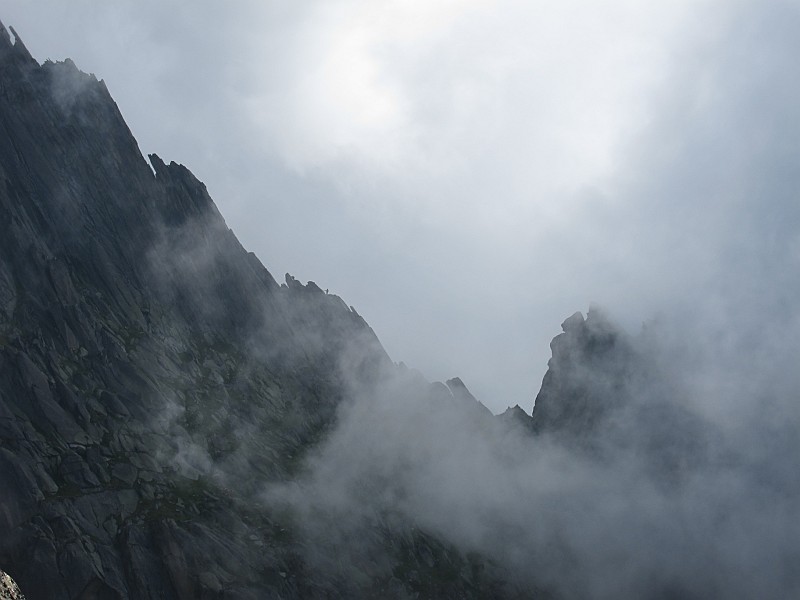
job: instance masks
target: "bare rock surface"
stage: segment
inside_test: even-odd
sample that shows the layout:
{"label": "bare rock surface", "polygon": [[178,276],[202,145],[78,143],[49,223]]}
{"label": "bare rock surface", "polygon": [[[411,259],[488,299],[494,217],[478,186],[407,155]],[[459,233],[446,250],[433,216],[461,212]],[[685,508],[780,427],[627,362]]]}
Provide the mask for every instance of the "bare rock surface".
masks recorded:
{"label": "bare rock surface", "polygon": [[[72,61],[36,63],[18,36],[0,24],[0,497],[0,559],[32,598],[63,600],[74,598],[194,598],[349,597],[369,595],[373,583],[315,573],[303,560],[307,550],[293,533],[292,519],[265,506],[260,496],[268,482],[285,481],[301,468],[303,458],[336,422],[338,407],[351,388],[368,391],[397,369],[364,319],[337,296],[288,276],[280,285],[260,261],[244,249],[224,221],[205,188],[185,166],[151,155],[147,163],[103,81],[80,71]],[[473,576],[465,570],[439,590],[463,598]],[[395,585],[405,594],[434,585],[408,577]],[[392,551],[413,572],[421,558]],[[428,394],[428,382],[413,380],[413,393]]]}
{"label": "bare rock surface", "polygon": [[25,600],[25,596],[21,592],[18,586],[9,575],[2,571],[0,571],[0,600]]}

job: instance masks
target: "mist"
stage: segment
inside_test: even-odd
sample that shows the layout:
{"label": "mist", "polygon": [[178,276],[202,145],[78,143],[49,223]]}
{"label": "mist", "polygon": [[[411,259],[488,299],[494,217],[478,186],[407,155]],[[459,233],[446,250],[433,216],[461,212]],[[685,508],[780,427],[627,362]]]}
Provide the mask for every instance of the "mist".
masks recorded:
{"label": "mist", "polygon": [[[630,348],[621,371],[588,363],[579,375],[584,386],[612,408],[591,433],[577,438],[531,434],[499,424],[477,425],[472,415],[414,395],[392,377],[385,390],[369,393],[357,390],[341,411],[339,427],[309,461],[307,473],[295,484],[266,494],[298,509],[310,544],[330,544],[317,560],[362,551],[352,562],[363,567],[373,555],[365,533],[396,516],[465,550],[487,556],[524,590],[536,585],[568,598],[796,597],[800,583],[795,566],[800,555],[800,478],[797,471],[800,381],[795,364],[800,353],[798,222],[800,90],[791,76],[791,57],[797,56],[798,10],[790,3],[770,3],[768,7],[743,4],[720,18],[716,36],[684,49],[678,67],[655,102],[657,115],[624,151],[626,168],[583,206],[588,212],[557,231],[567,239],[554,245],[560,251],[581,250],[577,274],[606,284],[594,288]],[[608,383],[614,373],[625,372],[620,386]]]}
{"label": "mist", "polygon": [[[800,12],[794,2],[705,3],[682,22],[658,81],[646,87],[646,102],[622,105],[646,111],[620,138],[600,148],[586,142],[571,185],[570,143],[553,150],[562,160],[548,163],[548,140],[561,139],[556,126],[532,149],[522,143],[537,127],[520,127],[522,141],[506,134],[522,122],[510,116],[501,135],[441,119],[450,104],[422,103],[422,114],[400,110],[382,95],[357,96],[356,108],[374,98],[380,127],[326,128],[340,113],[313,112],[321,120],[304,122],[302,110],[282,122],[280,109],[255,122],[273,136],[266,150],[249,137],[225,137],[224,148],[257,148],[284,194],[305,199],[322,191],[338,206],[324,205],[320,218],[263,243],[267,256],[279,254],[303,232],[303,249],[285,260],[307,267],[320,250],[342,244],[308,271],[331,269],[349,301],[391,298],[393,308],[374,308],[390,337],[389,355],[401,360],[392,349],[423,348],[414,364],[425,373],[383,363],[376,379],[367,380],[351,359],[338,366],[347,391],[336,413],[336,423],[287,483],[246,482],[261,505],[291,516],[307,561],[335,580],[391,573],[391,560],[380,551],[383,531],[423,531],[464,553],[481,555],[521,595],[534,589],[570,598],[790,598],[800,596],[800,496],[799,319],[797,300],[800,289],[800,86],[793,75],[800,50]],[[567,358],[550,363],[601,409],[589,428],[566,434],[487,417],[424,377],[455,369],[494,411],[521,401],[529,411],[547,360],[547,336],[555,335],[559,321],[594,301],[603,307],[586,319],[613,334],[613,348],[596,361],[567,329],[557,345]],[[229,485],[244,484],[247,444],[221,464],[187,436],[176,438],[177,458],[187,472],[210,474]],[[315,79],[273,103],[259,104],[272,88],[251,90],[249,106],[280,108],[319,92]],[[438,71],[399,59],[391,43],[380,56],[411,80],[435,81]],[[362,259],[352,271],[341,265],[381,237],[378,259]],[[254,329],[251,344],[254,353],[270,353],[273,335]],[[179,260],[203,278],[195,247],[180,248]],[[325,212],[345,216],[342,227],[326,233]],[[564,131],[583,140],[581,123],[568,118]],[[543,183],[527,171],[551,169],[560,175]],[[504,109],[478,102],[477,114],[502,114]],[[500,156],[492,160],[481,150],[487,138]],[[370,152],[384,137],[392,140],[380,155]],[[463,31],[474,31],[475,13],[468,13]],[[236,437],[252,439],[254,429],[241,426]],[[308,336],[307,348],[322,346],[325,339]],[[229,192],[248,187],[216,180]],[[163,420],[173,423],[178,416],[171,404]],[[363,227],[371,232],[352,239],[346,233]],[[423,166],[407,159],[422,148]],[[243,225],[253,240],[266,236]],[[494,209],[492,198],[513,198]],[[446,45],[432,34],[430,48]],[[391,137],[407,127],[415,135]],[[567,94],[587,90],[566,85]],[[380,106],[393,118],[381,121]]]}
{"label": "mist", "polygon": [[[732,370],[726,356],[693,356],[691,366],[658,324],[634,336],[622,333],[595,309],[586,320],[618,336],[611,355],[572,359],[570,366],[551,362],[552,372],[565,373],[574,389],[587,390],[601,417],[579,434],[545,430],[537,434],[512,421],[490,420],[470,406],[452,402],[435,386],[426,393],[414,374],[402,370],[387,375],[378,388],[354,390],[339,411],[337,428],[308,458],[303,472],[293,483],[265,488],[262,500],[294,514],[312,566],[347,580],[391,574],[391,563],[381,546],[381,530],[420,531],[489,560],[512,591],[526,598],[540,591],[567,598],[710,598],[795,597],[800,585],[794,565],[800,554],[800,478],[796,470],[798,413],[795,399],[786,400],[784,382],[750,379],[754,373]],[[580,355],[578,338],[567,330],[562,341],[561,358]],[[561,402],[576,401],[567,393],[562,393]]]}
{"label": "mist", "polygon": [[703,91],[683,70],[687,63],[713,75],[719,60],[736,50],[732,21],[742,12],[768,13],[774,5],[721,2],[654,2],[639,6],[623,0],[596,5],[575,0],[552,5],[504,0],[493,2],[311,2],[289,9],[279,2],[239,0],[224,7],[124,1],[103,7],[47,1],[35,4],[8,1],[4,21],[15,24],[39,58],[71,56],[83,69],[103,77],[145,152],[186,164],[207,186],[236,235],[272,270],[312,281],[344,297],[375,328],[390,355],[440,381],[459,375],[494,413],[518,403],[529,411],[548,359],[547,345],[565,315],[596,301],[636,328],[675,295],[642,283],[671,246],[633,250],[624,243],[653,226],[644,208],[651,194],[626,192],[631,174],[646,176],[649,149],[660,146],[660,135],[681,136],[690,132],[656,123],[676,94],[689,100]]}

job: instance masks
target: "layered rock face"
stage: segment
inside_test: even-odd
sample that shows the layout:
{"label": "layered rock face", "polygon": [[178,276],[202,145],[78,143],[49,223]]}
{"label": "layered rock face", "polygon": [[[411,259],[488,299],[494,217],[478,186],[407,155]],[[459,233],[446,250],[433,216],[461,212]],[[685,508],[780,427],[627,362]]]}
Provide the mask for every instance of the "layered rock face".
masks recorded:
{"label": "layered rock face", "polygon": [[[204,597],[227,589],[230,597],[299,586],[296,570],[285,564],[290,554],[276,547],[266,519],[255,528],[216,472],[229,474],[237,483],[284,477],[296,467],[304,448],[323,434],[347,385],[340,365],[348,363],[347,376],[366,384],[392,365],[369,326],[339,298],[289,278],[280,286],[255,257],[244,250],[224,222],[202,184],[184,167],[152,156],[150,169],[102,81],[79,71],[71,62],[36,64],[19,39],[0,26],[0,488],[0,560],[32,598]],[[236,497],[247,497],[248,489],[236,489]]]}
{"label": "layered rock face", "polygon": [[[224,222],[203,185],[186,168],[151,155],[148,165],[103,82],[78,70],[71,61],[36,63],[20,40],[0,25],[0,490],[0,565],[12,573],[30,598],[203,598],[352,597],[352,593],[402,596],[408,594],[459,597],[480,593],[467,561],[448,578],[425,577],[430,556],[458,558],[456,551],[420,533],[386,534],[404,580],[352,582],[311,572],[292,533],[291,518],[265,507],[258,497],[267,482],[288,480],[299,468],[306,453],[335,424],[337,407],[353,389],[363,395],[404,369],[393,365],[365,320],[336,296],[287,276],[280,285],[254,255],[245,251]],[[402,375],[410,392],[471,409],[483,419],[489,414],[458,379],[432,386],[416,376]]]}

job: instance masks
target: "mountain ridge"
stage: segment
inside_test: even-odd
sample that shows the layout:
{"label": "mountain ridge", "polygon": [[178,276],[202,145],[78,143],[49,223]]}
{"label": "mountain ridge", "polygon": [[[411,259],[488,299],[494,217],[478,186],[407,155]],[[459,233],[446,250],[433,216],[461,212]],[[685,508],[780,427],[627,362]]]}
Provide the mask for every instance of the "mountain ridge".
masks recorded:
{"label": "mountain ridge", "polygon": [[230,230],[203,183],[184,166],[151,153],[147,161],[104,83],[69,61],[37,63],[0,22],[0,565],[30,598],[67,599],[461,598],[797,598],[798,504],[796,413],[770,386],[744,386],[757,400],[743,418],[730,415],[713,378],[730,374],[729,365],[685,350],[695,337],[674,345],[676,333],[654,324],[631,336],[596,306],[567,318],[551,344],[552,355],[530,415],[518,405],[495,417],[458,377],[431,383],[420,372],[393,361],[368,323],[339,296],[287,274],[280,281]]}
{"label": "mountain ridge", "polygon": [[[103,81],[79,71],[72,61],[36,63],[14,31],[14,42],[0,23],[0,253],[0,475],[6,491],[0,503],[0,564],[11,572],[30,597],[60,598],[346,596],[381,584],[312,575],[300,557],[300,546],[279,534],[288,526],[256,501],[265,481],[282,481],[302,468],[303,457],[337,422],[340,404],[351,394],[375,394],[387,377],[402,380],[403,389],[439,404],[475,407],[477,419],[488,413],[459,380],[433,385],[393,364],[364,318],[337,296],[287,275],[280,285],[259,260],[240,245],[202,184],[186,167],[151,154],[148,165]],[[392,582],[393,595],[406,596],[409,586],[461,595],[482,580],[467,570],[444,582]],[[460,553],[410,529],[411,538],[454,560]],[[421,558],[411,553],[403,562],[416,565]]]}

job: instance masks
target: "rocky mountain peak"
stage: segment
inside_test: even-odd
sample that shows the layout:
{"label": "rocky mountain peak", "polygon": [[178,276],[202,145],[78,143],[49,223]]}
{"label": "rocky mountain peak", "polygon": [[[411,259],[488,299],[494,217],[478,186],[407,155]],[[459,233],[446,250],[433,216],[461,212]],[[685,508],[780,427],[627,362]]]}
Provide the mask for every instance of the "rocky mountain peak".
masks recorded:
{"label": "rocky mountain peak", "polygon": [[592,434],[604,416],[618,404],[623,402],[631,369],[635,361],[633,347],[628,337],[597,308],[590,308],[585,319],[581,312],[576,312],[562,323],[563,332],[554,338],[550,344],[552,355],[533,409],[533,427],[536,432],[568,433],[572,435],[585,436]]}
{"label": "rocky mountain peak", "polygon": [[0,20],[0,55],[7,53],[16,57],[16,59],[24,63],[35,63],[36,61],[32,57],[22,40],[13,27],[6,28]]}
{"label": "rocky mountain peak", "polygon": [[472,394],[463,382],[459,377],[455,377],[444,382],[446,385],[453,397],[459,404],[471,409],[477,409],[486,416],[491,416],[492,414],[490,410]]}
{"label": "rocky mountain peak", "polygon": [[[207,598],[227,587],[234,597],[300,596],[306,575],[287,566],[293,551],[287,542],[271,549],[271,558],[247,536],[271,539],[271,516],[242,509],[258,485],[287,476],[331,424],[347,385],[370,385],[391,363],[371,328],[336,295],[322,293],[315,284],[282,289],[256,257],[244,250],[222,218],[204,186],[185,166],[152,155],[150,168],[104,84],[67,61],[39,65],[3,26],[0,35],[0,441],[0,566],[10,570],[32,598]],[[236,503],[227,482],[237,481]]]}
{"label": "rocky mountain peak", "polygon": [[511,426],[521,426],[527,430],[532,430],[533,426],[532,416],[526,413],[518,404],[512,407],[508,407],[499,417],[503,422]]}

